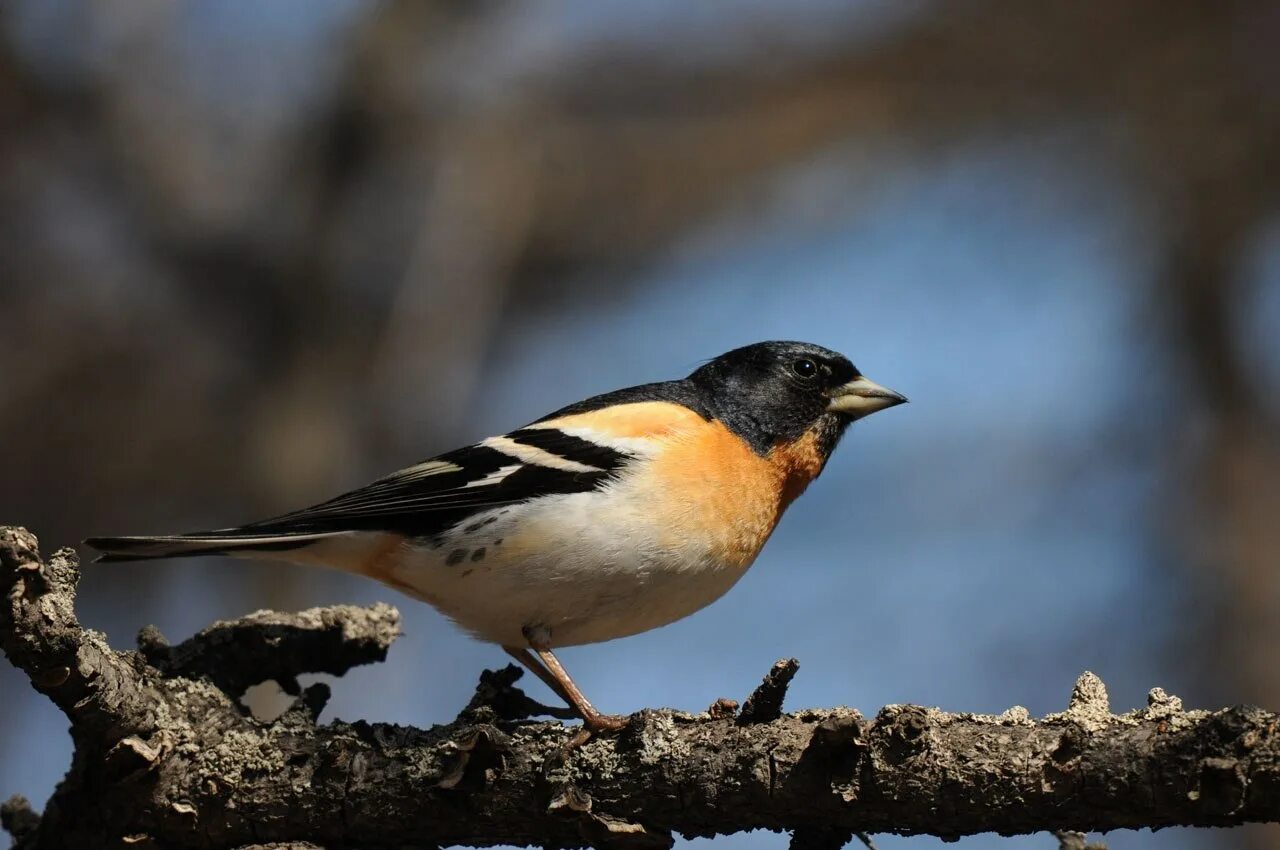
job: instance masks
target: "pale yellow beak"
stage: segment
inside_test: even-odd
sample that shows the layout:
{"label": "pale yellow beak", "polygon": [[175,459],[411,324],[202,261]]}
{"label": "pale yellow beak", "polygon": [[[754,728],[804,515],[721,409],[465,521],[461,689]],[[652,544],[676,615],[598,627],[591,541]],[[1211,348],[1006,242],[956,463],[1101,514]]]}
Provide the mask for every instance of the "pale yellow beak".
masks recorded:
{"label": "pale yellow beak", "polygon": [[908,402],[906,397],[876,383],[865,377],[859,377],[854,380],[835,388],[831,393],[827,410],[845,415],[856,419],[884,409]]}

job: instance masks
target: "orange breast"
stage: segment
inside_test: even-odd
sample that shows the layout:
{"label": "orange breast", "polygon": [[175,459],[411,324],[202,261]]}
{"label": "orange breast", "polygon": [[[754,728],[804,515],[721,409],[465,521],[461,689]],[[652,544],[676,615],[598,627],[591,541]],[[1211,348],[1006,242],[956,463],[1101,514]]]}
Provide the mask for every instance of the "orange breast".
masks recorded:
{"label": "orange breast", "polygon": [[820,450],[816,430],[810,430],[793,442],[777,444],[768,454],[767,460],[775,469],[782,481],[779,514],[804,491],[808,484],[820,474],[827,459]]}
{"label": "orange breast", "polygon": [[669,544],[705,541],[718,560],[730,568],[744,569],[752,562],[772,532],[785,509],[822,469],[823,459],[812,436],[772,450],[762,458],[720,422],[702,422],[697,426],[672,437],[665,449],[656,455],[644,478],[652,490],[647,501],[654,507],[655,517],[669,532]]}

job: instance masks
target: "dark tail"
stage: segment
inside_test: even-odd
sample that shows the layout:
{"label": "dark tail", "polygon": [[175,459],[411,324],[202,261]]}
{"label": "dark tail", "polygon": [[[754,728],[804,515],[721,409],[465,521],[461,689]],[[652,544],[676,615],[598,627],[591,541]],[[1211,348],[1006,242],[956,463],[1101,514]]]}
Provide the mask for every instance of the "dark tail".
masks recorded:
{"label": "dark tail", "polygon": [[169,536],[96,537],[85,539],[84,543],[101,553],[93,562],[102,563],[145,560],[161,558],[224,555],[252,556],[259,553],[265,555],[303,547],[334,533],[255,534],[230,528],[230,530]]}

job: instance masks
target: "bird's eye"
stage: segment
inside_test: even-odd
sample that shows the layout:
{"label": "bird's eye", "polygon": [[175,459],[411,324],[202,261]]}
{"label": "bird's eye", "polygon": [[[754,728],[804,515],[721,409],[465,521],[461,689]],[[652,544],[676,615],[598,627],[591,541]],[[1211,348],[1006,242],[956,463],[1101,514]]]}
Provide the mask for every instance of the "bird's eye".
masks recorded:
{"label": "bird's eye", "polygon": [[809,379],[816,375],[818,368],[816,363],[812,359],[805,358],[794,361],[791,366],[793,373],[798,377],[802,379]]}

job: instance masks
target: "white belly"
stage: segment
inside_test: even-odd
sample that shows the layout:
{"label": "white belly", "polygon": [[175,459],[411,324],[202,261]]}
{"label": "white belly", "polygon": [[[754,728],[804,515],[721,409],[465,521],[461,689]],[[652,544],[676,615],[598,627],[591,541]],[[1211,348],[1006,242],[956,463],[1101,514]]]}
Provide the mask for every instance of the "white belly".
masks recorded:
{"label": "white belly", "polygon": [[389,559],[387,581],[432,605],[480,639],[511,646],[525,646],[524,627],[545,627],[553,647],[597,642],[639,633],[683,618],[722,596],[743,574],[754,558],[723,558],[724,545],[703,535],[687,535],[644,510],[645,504],[624,486],[599,492],[544,497],[533,504],[493,509],[457,526],[435,546],[423,541],[408,541]]}

